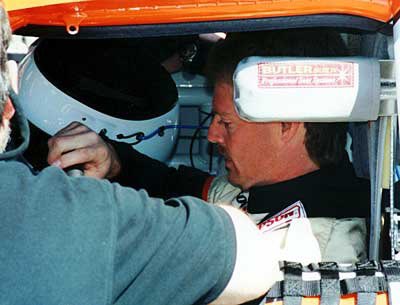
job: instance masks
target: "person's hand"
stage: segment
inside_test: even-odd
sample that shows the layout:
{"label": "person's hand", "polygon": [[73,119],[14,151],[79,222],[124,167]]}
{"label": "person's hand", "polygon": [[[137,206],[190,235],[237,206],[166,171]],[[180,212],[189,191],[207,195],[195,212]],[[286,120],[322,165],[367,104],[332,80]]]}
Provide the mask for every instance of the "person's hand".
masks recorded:
{"label": "person's hand", "polygon": [[48,142],[49,151],[47,160],[50,165],[57,166],[64,169],[76,165],[81,165],[85,176],[89,176],[97,178],[112,178],[119,174],[121,167],[118,156],[111,144],[104,141],[98,134],[79,122],[73,122],[55,134]]}

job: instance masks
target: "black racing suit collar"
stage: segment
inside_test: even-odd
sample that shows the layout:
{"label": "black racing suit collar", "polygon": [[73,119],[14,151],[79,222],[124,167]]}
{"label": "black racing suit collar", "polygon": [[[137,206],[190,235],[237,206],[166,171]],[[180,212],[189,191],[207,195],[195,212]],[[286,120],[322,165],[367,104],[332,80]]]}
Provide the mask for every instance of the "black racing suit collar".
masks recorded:
{"label": "black racing suit collar", "polygon": [[249,191],[248,208],[248,213],[263,213],[267,212],[273,215],[279,212],[291,204],[299,200],[303,203],[308,217],[333,217],[337,218],[356,217],[368,217],[369,213],[370,195],[370,185],[368,180],[363,179],[356,177],[353,167],[347,157],[339,166],[324,168],[290,180],[270,185],[252,187]]}
{"label": "black racing suit collar", "polygon": [[5,152],[0,154],[0,160],[16,159],[21,156],[24,151],[25,151],[29,144],[29,137],[30,135],[28,123],[26,118],[19,103],[18,96],[10,89],[10,97],[13,103],[15,110],[15,114],[11,122],[11,127],[12,131],[11,140]]}

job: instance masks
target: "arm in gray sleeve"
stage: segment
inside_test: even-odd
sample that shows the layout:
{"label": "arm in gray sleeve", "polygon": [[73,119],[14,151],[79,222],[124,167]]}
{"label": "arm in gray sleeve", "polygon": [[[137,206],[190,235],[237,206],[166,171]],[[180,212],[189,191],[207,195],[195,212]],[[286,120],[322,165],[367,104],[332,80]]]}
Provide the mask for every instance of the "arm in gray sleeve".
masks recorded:
{"label": "arm in gray sleeve", "polygon": [[46,169],[38,175],[33,175],[26,166],[18,162],[10,162],[1,168],[7,180],[3,181],[4,188],[11,191],[2,193],[0,220],[2,224],[0,232],[2,271],[0,277],[0,294],[6,297],[10,304],[153,304],[203,304],[211,302],[237,304],[260,295],[268,289],[275,278],[271,271],[277,267],[276,253],[281,242],[265,242],[257,229],[245,215],[239,211],[208,205],[202,200],[191,197],[183,197],[166,201],[149,197],[145,191],[138,191],[105,181],[84,177],[71,178],[58,168],[52,167]]}
{"label": "arm in gray sleeve", "polygon": [[[235,262],[236,249],[234,228],[229,216],[221,209],[211,207],[200,200],[192,197],[184,197],[164,202],[162,200],[149,198],[144,191],[136,192],[121,189],[121,194],[116,193],[116,202],[124,202],[117,211],[117,220],[118,226],[116,254],[114,265],[114,300],[121,304],[206,304],[217,298],[225,288],[232,274]],[[131,202],[123,199],[124,195],[129,198]]]}

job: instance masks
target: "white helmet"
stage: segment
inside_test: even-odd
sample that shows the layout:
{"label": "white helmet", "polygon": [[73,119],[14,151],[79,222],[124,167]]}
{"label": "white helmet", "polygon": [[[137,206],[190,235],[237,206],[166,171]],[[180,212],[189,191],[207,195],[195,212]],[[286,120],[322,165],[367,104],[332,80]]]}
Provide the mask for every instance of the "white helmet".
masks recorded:
{"label": "white helmet", "polygon": [[31,123],[51,136],[74,120],[81,122],[97,132],[101,132],[113,140],[126,142],[135,145],[135,149],[161,161],[167,161],[171,154],[177,137],[177,129],[172,128],[159,133],[150,139],[145,137],[163,126],[177,125],[179,111],[177,102],[178,94],[174,81],[169,74],[160,64],[143,54],[138,54],[131,48],[104,40],[89,41],[79,40],[43,40],[28,54],[21,64],[19,96],[26,116]]}

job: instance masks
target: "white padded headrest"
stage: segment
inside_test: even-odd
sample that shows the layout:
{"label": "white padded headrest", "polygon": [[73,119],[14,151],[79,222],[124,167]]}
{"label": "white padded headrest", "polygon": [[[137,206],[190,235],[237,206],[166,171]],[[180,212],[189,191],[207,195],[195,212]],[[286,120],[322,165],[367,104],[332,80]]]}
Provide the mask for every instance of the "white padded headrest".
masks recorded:
{"label": "white padded headrest", "polygon": [[240,116],[248,121],[293,121],[316,122],[361,121],[376,120],[378,116],[380,99],[380,68],[378,60],[373,58],[353,57],[329,58],[271,57],[248,57],[238,64],[233,77],[235,106]]}

